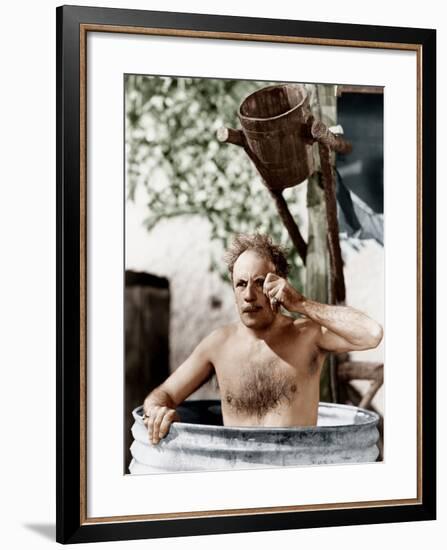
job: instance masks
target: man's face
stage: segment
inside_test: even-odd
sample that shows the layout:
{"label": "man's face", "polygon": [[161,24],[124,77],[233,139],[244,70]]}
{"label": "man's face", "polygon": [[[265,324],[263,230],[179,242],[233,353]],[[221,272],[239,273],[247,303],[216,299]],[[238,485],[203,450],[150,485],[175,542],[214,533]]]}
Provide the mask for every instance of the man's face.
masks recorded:
{"label": "man's face", "polygon": [[275,318],[276,314],[273,310],[267,297],[263,292],[263,285],[268,272],[275,273],[275,268],[272,262],[261,256],[252,250],[248,250],[241,254],[235,262],[233,270],[233,287],[235,294],[236,303],[241,320],[247,327],[255,329],[262,329],[270,326]]}

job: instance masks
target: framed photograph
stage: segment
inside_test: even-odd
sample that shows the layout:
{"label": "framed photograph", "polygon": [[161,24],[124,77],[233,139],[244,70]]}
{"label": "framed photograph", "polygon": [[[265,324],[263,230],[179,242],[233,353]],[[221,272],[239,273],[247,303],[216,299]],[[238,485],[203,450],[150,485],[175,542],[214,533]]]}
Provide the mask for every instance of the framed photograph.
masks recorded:
{"label": "framed photograph", "polygon": [[67,6],[57,8],[57,538],[61,544],[436,519],[435,294],[436,34],[434,30]]}

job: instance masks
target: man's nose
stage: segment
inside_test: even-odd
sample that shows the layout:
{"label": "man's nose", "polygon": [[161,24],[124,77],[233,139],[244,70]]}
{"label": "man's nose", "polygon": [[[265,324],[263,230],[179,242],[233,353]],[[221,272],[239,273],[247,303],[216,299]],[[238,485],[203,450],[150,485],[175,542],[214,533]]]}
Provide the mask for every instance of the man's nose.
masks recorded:
{"label": "man's nose", "polygon": [[256,298],[256,294],[254,286],[248,283],[245,289],[244,297],[245,301],[250,302],[254,301]]}

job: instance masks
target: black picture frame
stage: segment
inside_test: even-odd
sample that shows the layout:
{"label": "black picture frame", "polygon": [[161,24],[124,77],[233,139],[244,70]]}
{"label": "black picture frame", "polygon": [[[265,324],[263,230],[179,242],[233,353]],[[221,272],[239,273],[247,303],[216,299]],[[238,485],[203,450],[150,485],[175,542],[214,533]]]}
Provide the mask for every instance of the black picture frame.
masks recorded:
{"label": "black picture frame", "polygon": [[[69,6],[57,8],[57,342],[57,542],[72,543],[197,535],[425,520],[435,519],[436,513],[436,289],[436,184],[436,31],[431,29],[405,28],[163,12]],[[239,35],[256,35],[258,40],[292,37],[324,44],[351,45],[356,42],[377,47],[405,47],[416,50],[419,56],[420,126],[418,147],[420,187],[419,283],[420,349],[420,464],[418,499],[412,502],[349,508],[266,513],[219,515],[182,515],[171,519],[127,520],[94,522],[85,517],[86,481],[85,433],[86,405],[81,393],[85,385],[86,347],[85,343],[86,287],[86,230],[85,161],[85,143],[82,132],[86,117],[82,71],[86,53],[82,39],[85,26],[90,29],[98,27],[121,29],[155,28],[161,32],[206,33],[214,37],[229,32],[236,41]]]}

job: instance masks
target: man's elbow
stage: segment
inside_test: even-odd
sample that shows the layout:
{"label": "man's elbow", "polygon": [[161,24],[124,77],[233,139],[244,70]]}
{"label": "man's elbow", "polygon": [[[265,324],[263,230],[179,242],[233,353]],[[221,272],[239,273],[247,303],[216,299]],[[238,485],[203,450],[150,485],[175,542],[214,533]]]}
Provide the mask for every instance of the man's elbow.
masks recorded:
{"label": "man's elbow", "polygon": [[381,342],[383,338],[383,329],[381,325],[377,323],[376,322],[369,332],[368,339],[368,344],[366,348],[364,349],[373,349],[377,347]]}

